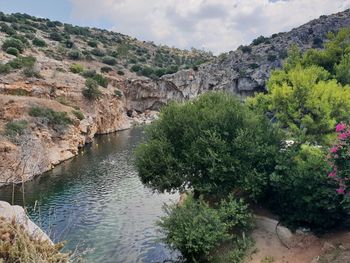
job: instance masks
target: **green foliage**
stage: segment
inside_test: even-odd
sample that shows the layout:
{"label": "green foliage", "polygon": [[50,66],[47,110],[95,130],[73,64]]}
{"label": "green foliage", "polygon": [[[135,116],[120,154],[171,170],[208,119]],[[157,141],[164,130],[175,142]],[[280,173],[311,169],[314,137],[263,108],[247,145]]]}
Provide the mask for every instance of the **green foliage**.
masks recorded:
{"label": "green foliage", "polygon": [[269,41],[269,39],[263,36],[259,36],[259,37],[253,40],[252,44],[254,45],[258,45],[262,43],[268,43]]}
{"label": "green foliage", "polygon": [[240,46],[239,49],[244,53],[251,53],[252,49],[250,46]]}
{"label": "green foliage", "polygon": [[5,33],[9,35],[10,36],[16,34],[16,31],[5,23],[1,23],[0,26],[0,31]]}
{"label": "green foliage", "polygon": [[57,32],[54,32],[50,33],[49,37],[50,39],[55,41],[60,42],[64,39],[63,38],[61,34]]}
{"label": "green foliage", "polygon": [[87,44],[91,47],[92,47],[96,48],[98,46],[98,42],[95,40],[90,40],[90,42],[89,40]]}
{"label": "green foliage", "polygon": [[183,190],[188,186],[202,194],[225,196],[233,190],[239,188],[253,198],[258,197],[266,186],[269,174],[274,170],[274,159],[279,146],[279,137],[265,117],[253,114],[233,96],[223,93],[211,93],[202,95],[197,99],[184,104],[173,103],[162,109],[159,120],[150,125],[147,131],[148,142],[139,146],[136,152],[136,163],[142,183],[162,192],[166,191]]}
{"label": "green foliage", "polygon": [[41,39],[36,37],[36,39],[35,37],[32,41],[32,44],[39,47],[46,47],[47,45],[45,41],[46,40]]}
{"label": "green foliage", "polygon": [[94,79],[88,78],[85,83],[86,87],[85,88],[82,92],[84,96],[90,100],[94,100],[99,98],[102,94],[98,87],[98,84]]}
{"label": "green foliage", "polygon": [[101,67],[100,71],[103,73],[108,73],[114,70],[110,67],[106,66],[102,67]]}
{"label": "green foliage", "polygon": [[92,54],[99,57],[103,57],[105,54],[103,51],[97,48],[95,48],[91,50],[91,54]]}
{"label": "green foliage", "polygon": [[32,68],[35,64],[36,60],[34,57],[30,56],[26,57],[20,56],[16,58],[7,63],[9,67],[15,69],[28,68]]}
{"label": "green foliage", "polygon": [[85,78],[89,78],[94,80],[98,83],[97,84],[103,87],[107,88],[108,84],[108,78],[107,78],[93,70],[87,70],[82,73],[82,74]]}
{"label": "green foliage", "polygon": [[329,228],[337,226],[344,219],[345,213],[341,204],[342,200],[342,196],[336,195],[335,190],[337,186],[336,182],[327,177],[327,174],[330,170],[330,166],[326,160],[326,156],[321,148],[313,146],[296,144],[281,151],[280,156],[278,154],[276,170],[271,176],[271,184],[268,195],[269,197],[268,202],[273,210],[278,214],[282,222],[291,227],[297,227],[302,226],[309,227],[314,230],[325,230]]}
{"label": "green foliage", "polygon": [[84,70],[84,69],[83,65],[76,63],[75,63],[70,66],[70,70],[72,73],[79,74],[83,72]]}
{"label": "green foliage", "polygon": [[6,53],[9,54],[16,56],[20,55],[19,54],[19,50],[18,49],[13,47],[10,47],[6,49]]}
{"label": "green foliage", "polygon": [[25,131],[27,129],[27,125],[28,125],[27,121],[23,120],[13,120],[13,121],[6,123],[5,130],[5,135],[12,137],[14,137],[18,135],[22,135]]}
{"label": "green foliage", "polygon": [[106,56],[102,58],[102,62],[109,65],[115,65],[117,63],[116,59],[110,56]]}
{"label": "green foliage", "polygon": [[28,67],[24,68],[23,72],[22,72],[24,76],[29,77],[27,78],[33,77],[38,78],[42,78],[42,76],[41,76],[39,71],[33,67]]}
{"label": "green foliage", "polygon": [[79,120],[83,120],[85,117],[82,111],[78,110],[73,110],[72,112]]}
{"label": "green foliage", "polygon": [[0,63],[0,74],[8,74],[11,70],[11,66],[8,64],[4,64]]}
{"label": "green foliage", "polygon": [[125,75],[124,71],[120,70],[118,70],[117,73],[119,75]]}
{"label": "green foliage", "polygon": [[77,60],[81,58],[81,54],[79,50],[72,50],[68,52],[68,57],[73,60]]}
{"label": "green foliage", "polygon": [[22,53],[25,47],[23,43],[19,40],[15,38],[9,38],[5,40],[2,46],[2,48],[5,52],[9,47],[15,48],[21,53]]}
{"label": "green foliage", "polygon": [[68,116],[67,112],[57,112],[50,108],[34,106],[29,111],[29,116],[45,119],[49,124],[54,125],[59,125],[66,126],[73,123],[72,122],[72,121]]}
{"label": "green foliage", "polygon": [[[195,201],[192,197],[188,197],[181,206],[175,205],[165,206],[165,210],[166,216],[162,217],[159,224],[165,235],[164,241],[173,248],[178,249],[189,262],[205,262],[210,259],[210,253],[222,243],[235,238],[231,233],[236,226],[249,226],[240,229],[240,231],[250,230],[252,217],[243,201],[238,201],[231,199],[219,205],[218,209],[209,207],[208,204],[202,201]],[[235,214],[228,215],[227,212],[231,212]]]}
{"label": "green foliage", "polygon": [[338,81],[342,84],[345,85],[350,84],[350,53],[345,55],[344,56],[339,63],[340,64],[335,65],[335,76]]}
{"label": "green foliage", "polygon": [[114,91],[115,96],[118,96],[116,97],[121,98],[123,95],[122,91],[118,89],[115,89],[115,93]]}
{"label": "green foliage", "polygon": [[267,58],[269,60],[267,61],[273,62],[277,60],[277,56],[273,54],[269,54]]}

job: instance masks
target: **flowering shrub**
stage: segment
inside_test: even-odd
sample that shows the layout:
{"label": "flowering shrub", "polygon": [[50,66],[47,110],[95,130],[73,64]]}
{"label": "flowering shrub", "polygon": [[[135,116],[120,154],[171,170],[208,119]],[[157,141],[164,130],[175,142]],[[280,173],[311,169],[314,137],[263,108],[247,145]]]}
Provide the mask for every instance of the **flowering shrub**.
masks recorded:
{"label": "flowering shrub", "polygon": [[337,142],[330,150],[330,155],[329,157],[332,163],[332,171],[328,175],[328,177],[332,178],[337,181],[339,187],[336,189],[337,193],[342,195],[346,194],[350,197],[350,189],[349,191],[350,185],[350,126],[340,123],[336,127],[336,131],[338,135],[337,138]]}

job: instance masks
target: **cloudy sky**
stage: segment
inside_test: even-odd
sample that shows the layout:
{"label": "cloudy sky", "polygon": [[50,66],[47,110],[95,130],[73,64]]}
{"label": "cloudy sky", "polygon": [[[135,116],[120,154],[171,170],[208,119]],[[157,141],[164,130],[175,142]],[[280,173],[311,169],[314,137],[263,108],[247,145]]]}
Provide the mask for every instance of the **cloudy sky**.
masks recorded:
{"label": "cloudy sky", "polygon": [[92,26],[117,31],[140,39],[182,48],[188,48],[192,47],[210,50],[217,54],[221,52],[232,50],[243,44],[249,43],[259,35],[269,36],[273,33],[289,30],[321,15],[334,13],[350,8],[350,0],[29,0],[0,0],[0,10],[7,13],[18,12],[23,12],[33,15],[84,26]]}

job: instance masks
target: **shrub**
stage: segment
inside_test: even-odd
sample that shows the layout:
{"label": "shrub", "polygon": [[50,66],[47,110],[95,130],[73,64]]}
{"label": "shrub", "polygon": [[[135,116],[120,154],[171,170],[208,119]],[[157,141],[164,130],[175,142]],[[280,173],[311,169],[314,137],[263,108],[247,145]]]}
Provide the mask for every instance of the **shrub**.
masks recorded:
{"label": "shrub", "polygon": [[327,172],[330,171],[330,166],[326,161],[326,157],[321,148],[314,146],[296,144],[284,150],[278,156],[276,170],[271,176],[271,184],[268,195],[269,197],[268,201],[273,211],[279,215],[281,221],[292,228],[301,227],[299,226],[309,227],[313,230],[321,231],[338,225],[344,218],[345,214],[341,204],[343,198],[335,194],[335,190],[337,186],[336,182],[326,176]]}
{"label": "shrub", "polygon": [[84,69],[83,65],[76,63],[75,63],[70,66],[70,70],[72,73],[79,74],[83,72],[84,70]]}
{"label": "shrub", "polygon": [[139,65],[134,65],[129,69],[133,72],[138,72],[143,68]]}
{"label": "shrub", "polygon": [[119,75],[125,75],[124,71],[120,70],[118,70],[117,73]]}
{"label": "shrub", "polygon": [[[166,214],[158,223],[165,235],[164,241],[173,248],[179,250],[186,259],[190,262],[207,262],[210,258],[211,252],[221,244],[234,238],[231,234],[238,221],[240,225],[249,227],[240,229],[239,231],[245,231],[249,229],[251,225],[251,221],[252,217],[245,204],[231,199],[224,205],[231,208],[235,206],[235,209],[222,209],[220,204],[218,209],[210,208],[207,203],[200,201],[196,201],[189,196],[181,206],[175,205],[165,206],[164,209]],[[227,217],[227,211],[234,213]]]}
{"label": "shrub", "polygon": [[0,26],[0,31],[5,33],[11,36],[12,35],[16,34],[16,31],[5,23],[1,23]]}
{"label": "shrub", "polygon": [[273,62],[277,60],[277,56],[273,54],[269,54],[267,58],[269,60],[267,61]]}
{"label": "shrub", "polygon": [[105,77],[100,74],[96,73],[96,71],[94,70],[87,70],[82,73],[82,74],[85,78],[89,78],[95,80],[97,83],[99,85],[106,88],[108,85],[108,78]]}
{"label": "shrub", "polygon": [[332,163],[332,172],[328,176],[336,181],[338,185],[337,193],[341,195],[347,194],[348,199],[350,195],[350,157],[349,153],[350,147],[350,130],[349,126],[342,123],[339,123],[336,127],[336,131],[338,135],[336,144],[331,148],[330,153],[330,160]]}
{"label": "shrub", "polygon": [[25,47],[23,43],[19,40],[15,38],[10,38],[5,40],[2,46],[2,48],[5,52],[9,47],[15,48],[21,53],[22,53]]}
{"label": "shrub", "polygon": [[32,77],[38,78],[42,78],[42,76],[41,76],[39,71],[33,67],[27,67],[23,70],[22,74],[23,72],[23,75],[29,78]]}
{"label": "shrub", "polygon": [[263,36],[259,36],[259,37],[253,40],[252,44],[254,45],[258,45],[262,43],[268,43],[269,39]]}
{"label": "shrub", "polygon": [[14,59],[9,62],[8,63],[9,66],[14,69],[19,69],[29,67],[27,68],[32,68],[35,64],[36,60],[34,57],[30,56],[26,57],[20,56]]}
{"label": "shrub", "polygon": [[102,69],[100,69],[102,73],[108,73],[114,70],[110,67],[106,66],[103,67],[100,68]]}
{"label": "shrub", "polygon": [[350,54],[346,54],[341,60],[339,64],[335,65],[335,76],[338,81],[343,85],[345,85],[350,84],[350,70],[349,72],[350,64]]}
{"label": "shrub", "polygon": [[79,50],[72,50],[68,52],[68,57],[73,60],[78,60],[81,56],[81,52],[80,54]]}
{"label": "shrub", "polygon": [[92,54],[99,57],[103,57],[105,54],[103,51],[97,48],[95,48],[91,50],[91,54]]}
{"label": "shrub", "polygon": [[102,62],[109,65],[115,65],[117,62],[115,58],[109,56],[105,56],[104,58],[103,56]]}
{"label": "shrub", "polygon": [[80,120],[83,120],[84,119],[84,115],[82,111],[78,110],[74,110],[72,111],[75,116]]}
{"label": "shrub", "polygon": [[94,100],[99,98],[101,96],[101,92],[98,88],[98,84],[94,79],[88,78],[85,83],[86,87],[82,92],[84,96],[90,100]]}
{"label": "shrub", "polygon": [[50,32],[49,38],[52,40],[59,42],[63,41],[61,40],[63,39],[61,34],[57,32],[52,32],[51,34]]}
{"label": "shrub", "polygon": [[98,42],[94,40],[90,40],[89,42],[88,40],[88,44],[91,48],[92,47],[96,48],[98,46]]}
{"label": "shrub", "polygon": [[57,112],[50,108],[40,107],[34,106],[36,107],[32,107],[29,111],[29,115],[33,117],[43,118],[43,119],[47,120],[49,124],[66,126],[67,125],[72,124],[71,120],[68,116],[67,112]]}
{"label": "shrub", "polygon": [[41,241],[40,239],[30,236],[24,227],[18,223],[14,219],[10,222],[3,220],[5,219],[0,218],[0,236],[3,238],[0,242],[0,258],[1,262],[41,262],[54,263],[58,262],[63,263],[69,263],[69,254],[59,252],[63,249],[63,244],[61,243],[53,245],[47,241]]}
{"label": "shrub", "polygon": [[0,74],[8,74],[11,70],[11,66],[8,64],[4,64],[0,63]]}
{"label": "shrub", "polygon": [[73,42],[70,40],[66,40],[64,43],[65,47],[70,49],[71,48],[75,47],[74,46],[74,42]]}
{"label": "shrub", "polygon": [[122,91],[118,89],[115,89],[115,93],[114,91],[115,96],[118,96],[116,97],[121,98],[123,95]]}
{"label": "shrub", "polygon": [[188,187],[193,188],[197,193],[218,196],[225,196],[233,190],[237,188],[254,198],[259,196],[266,186],[269,175],[274,169],[276,155],[279,145],[279,136],[264,116],[256,115],[250,111],[233,96],[223,93],[209,93],[200,96],[196,100],[183,104],[173,103],[163,108],[158,121],[151,124],[146,131],[148,142],[139,146],[136,152],[136,164],[142,182],[152,188],[162,192],[166,191],[183,190]]}
{"label": "shrub", "polygon": [[27,128],[28,122],[24,120],[13,120],[15,121],[8,122],[5,127],[5,135],[12,137],[14,137],[18,135],[22,135]]}
{"label": "shrub", "polygon": [[34,38],[32,41],[32,44],[39,47],[45,47],[47,46],[46,42],[42,39],[38,38]]}
{"label": "shrub", "polygon": [[10,47],[6,49],[6,53],[9,54],[16,56],[20,55],[19,54],[19,50],[18,49],[13,47]]}

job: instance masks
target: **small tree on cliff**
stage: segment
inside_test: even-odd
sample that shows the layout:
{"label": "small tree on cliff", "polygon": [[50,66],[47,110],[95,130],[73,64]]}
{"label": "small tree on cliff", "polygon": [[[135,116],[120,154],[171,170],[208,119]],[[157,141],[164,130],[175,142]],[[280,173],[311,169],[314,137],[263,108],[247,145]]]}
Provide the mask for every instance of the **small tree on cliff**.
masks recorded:
{"label": "small tree on cliff", "polygon": [[264,188],[267,184],[269,174],[273,171],[275,155],[279,147],[279,137],[264,116],[255,115],[250,111],[233,96],[223,93],[209,93],[201,96],[197,99],[183,104],[173,103],[163,109],[158,121],[152,124],[147,130],[148,142],[140,145],[136,151],[136,163],[142,182],[152,188],[161,192],[183,190],[189,187],[194,189],[196,193],[207,195],[224,196],[236,188],[246,192],[252,197],[256,197],[263,192]]}

